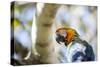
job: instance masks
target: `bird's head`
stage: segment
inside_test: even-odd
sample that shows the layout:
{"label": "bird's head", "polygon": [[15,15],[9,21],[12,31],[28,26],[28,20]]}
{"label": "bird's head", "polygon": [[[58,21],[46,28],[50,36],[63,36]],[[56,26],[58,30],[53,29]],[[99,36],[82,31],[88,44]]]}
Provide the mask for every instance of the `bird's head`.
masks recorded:
{"label": "bird's head", "polygon": [[66,46],[70,44],[73,40],[74,42],[75,37],[79,37],[79,35],[76,31],[75,29],[71,28],[60,28],[56,30],[56,36],[57,34],[56,40],[60,45],[60,42],[64,42]]}

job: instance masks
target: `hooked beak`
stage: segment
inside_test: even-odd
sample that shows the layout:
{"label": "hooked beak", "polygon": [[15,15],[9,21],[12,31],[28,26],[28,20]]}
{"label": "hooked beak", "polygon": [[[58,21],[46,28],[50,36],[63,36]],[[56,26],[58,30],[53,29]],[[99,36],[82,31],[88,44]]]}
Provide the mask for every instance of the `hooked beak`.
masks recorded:
{"label": "hooked beak", "polygon": [[62,44],[59,42],[65,42],[65,40],[64,36],[62,36],[59,34],[58,33],[56,39],[57,43]]}

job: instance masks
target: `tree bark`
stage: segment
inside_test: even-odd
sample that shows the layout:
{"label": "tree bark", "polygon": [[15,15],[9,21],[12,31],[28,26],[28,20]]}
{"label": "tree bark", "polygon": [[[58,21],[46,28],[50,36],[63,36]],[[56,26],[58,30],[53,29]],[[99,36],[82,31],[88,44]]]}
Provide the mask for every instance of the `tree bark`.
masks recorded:
{"label": "tree bark", "polygon": [[36,48],[37,52],[40,54],[40,62],[43,63],[59,63],[58,59],[57,58],[58,54],[57,56],[57,53],[55,49],[55,46],[56,42],[55,44],[54,33],[54,24],[53,20],[57,11],[57,10],[59,7],[59,5],[55,4],[45,4],[43,9],[41,13],[37,18],[36,27],[37,25],[37,31],[36,44]]}

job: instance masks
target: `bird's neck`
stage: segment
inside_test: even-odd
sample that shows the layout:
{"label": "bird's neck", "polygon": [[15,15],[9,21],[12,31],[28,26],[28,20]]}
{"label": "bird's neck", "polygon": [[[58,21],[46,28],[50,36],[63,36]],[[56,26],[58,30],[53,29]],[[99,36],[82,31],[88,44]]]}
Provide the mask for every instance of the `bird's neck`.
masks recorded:
{"label": "bird's neck", "polygon": [[69,47],[73,46],[73,44],[78,43],[82,44],[83,42],[84,41],[80,38],[79,37],[75,38],[72,42],[71,41],[68,45],[64,44],[68,47],[66,48],[71,48]]}
{"label": "bird's neck", "polygon": [[84,41],[79,37],[75,37],[73,41],[71,42],[76,43],[82,43]]}
{"label": "bird's neck", "polygon": [[66,43],[65,41],[65,44],[68,48],[70,46],[71,48],[72,44],[78,43],[82,44],[84,40],[83,40],[79,37],[75,37],[74,40],[73,39],[70,43]]}

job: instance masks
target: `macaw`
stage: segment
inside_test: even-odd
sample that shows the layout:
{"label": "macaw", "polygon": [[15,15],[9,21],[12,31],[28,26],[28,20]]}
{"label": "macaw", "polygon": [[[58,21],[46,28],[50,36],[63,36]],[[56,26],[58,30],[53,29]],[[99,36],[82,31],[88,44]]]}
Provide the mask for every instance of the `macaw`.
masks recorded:
{"label": "macaw", "polygon": [[56,39],[57,43],[61,44],[61,46],[63,42],[64,44],[63,45],[67,47],[66,53],[67,55],[67,61],[70,62],[85,61],[94,61],[95,59],[95,57],[92,46],[86,41],[80,38],[80,37],[76,30],[72,28],[60,28],[56,30]]}

